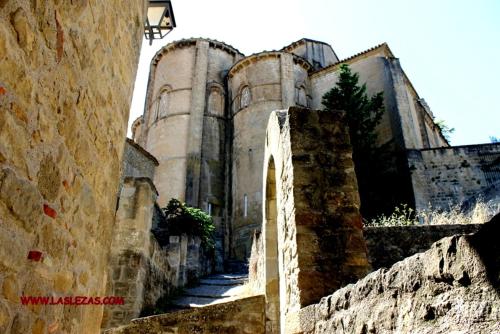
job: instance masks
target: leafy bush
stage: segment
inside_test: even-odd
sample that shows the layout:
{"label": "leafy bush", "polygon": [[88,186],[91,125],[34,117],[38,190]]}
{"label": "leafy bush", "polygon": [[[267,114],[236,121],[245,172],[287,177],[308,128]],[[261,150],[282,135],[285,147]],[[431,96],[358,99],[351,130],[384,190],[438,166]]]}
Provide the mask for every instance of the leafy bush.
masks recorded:
{"label": "leafy bush", "polygon": [[208,251],[215,248],[214,234],[215,228],[212,217],[203,211],[197,208],[190,207],[176,199],[171,199],[165,208],[162,209],[165,215],[170,235],[179,235],[184,234],[198,236],[201,238],[201,244],[204,249]]}

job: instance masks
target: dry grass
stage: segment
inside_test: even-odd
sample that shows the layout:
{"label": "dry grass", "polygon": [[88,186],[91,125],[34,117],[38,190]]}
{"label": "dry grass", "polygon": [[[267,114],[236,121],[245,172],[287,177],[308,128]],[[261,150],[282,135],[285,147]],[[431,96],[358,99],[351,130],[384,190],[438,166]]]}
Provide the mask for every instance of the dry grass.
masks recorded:
{"label": "dry grass", "polygon": [[489,221],[495,215],[500,212],[500,202],[486,202],[479,200],[472,209],[466,211],[462,211],[459,205],[452,206],[449,211],[445,211],[433,210],[432,207],[418,212],[417,217],[422,224],[442,225],[457,224],[481,224]]}
{"label": "dry grass", "polygon": [[434,208],[431,206],[425,209],[416,212],[412,209],[404,205],[395,208],[394,212],[389,216],[382,215],[364,224],[367,226],[392,226],[425,225],[441,225],[464,224],[481,224],[489,221],[495,215],[500,212],[500,201],[495,201],[485,202],[482,200],[478,200],[473,208],[469,210],[463,210],[460,205],[451,206],[449,210],[442,210]]}

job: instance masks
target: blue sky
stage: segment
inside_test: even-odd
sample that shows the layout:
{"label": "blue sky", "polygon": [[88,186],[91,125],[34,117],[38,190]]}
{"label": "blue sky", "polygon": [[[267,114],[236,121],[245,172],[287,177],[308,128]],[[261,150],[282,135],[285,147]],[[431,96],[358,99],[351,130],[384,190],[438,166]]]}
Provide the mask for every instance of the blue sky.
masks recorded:
{"label": "blue sky", "polygon": [[342,59],[381,43],[387,42],[420,95],[427,101],[437,119],[441,119],[456,131],[451,135],[451,145],[463,145],[489,142],[489,136],[500,136],[500,0],[477,0],[473,1],[457,0],[378,0],[255,0],[251,1],[231,0],[172,0],[177,26],[165,39],[154,42],[152,46],[144,41],[130,116],[130,123],[143,112],[144,100],[150,61],[155,52],[164,45],[175,40],[192,37],[205,37],[223,41],[235,47],[247,55],[259,51],[277,49],[303,37],[324,41],[332,45],[338,56]]}

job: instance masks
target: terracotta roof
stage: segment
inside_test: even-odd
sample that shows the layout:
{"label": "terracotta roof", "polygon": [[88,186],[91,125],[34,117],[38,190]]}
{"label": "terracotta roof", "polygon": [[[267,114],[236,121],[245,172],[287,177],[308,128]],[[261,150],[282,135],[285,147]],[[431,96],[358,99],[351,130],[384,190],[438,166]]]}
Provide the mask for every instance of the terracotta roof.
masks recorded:
{"label": "terracotta roof", "polygon": [[157,167],[159,164],[158,160],[150,153],[141,146],[135,142],[131,139],[127,137],[126,140],[126,142],[138,150],[146,157],[154,162]]}

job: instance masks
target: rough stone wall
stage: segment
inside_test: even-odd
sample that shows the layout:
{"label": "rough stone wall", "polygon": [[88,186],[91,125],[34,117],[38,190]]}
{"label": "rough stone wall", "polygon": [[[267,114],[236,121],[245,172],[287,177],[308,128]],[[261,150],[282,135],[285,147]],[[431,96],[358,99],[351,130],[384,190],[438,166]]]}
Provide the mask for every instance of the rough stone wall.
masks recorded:
{"label": "rough stone wall", "polygon": [[[154,266],[151,252],[158,248],[150,232],[153,216],[153,209],[157,194],[156,190],[149,179],[128,177],[124,181],[120,194],[113,239],[110,255],[109,278],[107,286],[107,295],[125,297],[125,305],[108,306],[105,311],[102,327],[106,328],[118,325],[138,316],[144,305],[145,289],[145,283],[148,277],[150,267]],[[164,256],[156,271],[166,273],[169,268]],[[162,278],[166,281],[167,277]]]}
{"label": "rough stone wall", "polygon": [[98,333],[103,310],[103,306],[75,307],[59,305],[46,307],[21,305],[19,296],[103,296],[105,292],[107,259],[111,238],[116,198],[119,179],[119,169],[142,37],[145,7],[145,1],[27,1],[12,0],[0,2],[0,264],[0,333],[44,333],[48,330],[64,333]]}
{"label": "rough stone wall", "polygon": [[281,326],[293,326],[299,308],[318,301],[323,296],[366,275],[369,269],[359,210],[359,200],[347,130],[342,121],[341,113],[328,113],[293,107],[287,112],[275,112],[270,117],[266,139],[264,167],[265,180],[264,195],[265,201],[263,227],[265,270],[265,284],[268,318],[271,314],[267,328],[276,332],[278,319],[272,315],[279,306]]}
{"label": "rough stone wall", "polygon": [[435,208],[447,209],[450,205],[461,204],[473,204],[481,195],[485,201],[492,200],[500,201],[500,144],[483,144],[424,150],[412,150],[408,152],[408,158],[417,209],[426,209],[429,203]]}
{"label": "rough stone wall", "polygon": [[265,294],[265,262],[264,243],[262,233],[259,231],[255,231],[252,241],[251,255],[249,259],[248,272],[248,282],[250,290],[255,294]]}
{"label": "rough stone wall", "polygon": [[425,334],[454,333],[496,333],[500,331],[500,298],[498,293],[500,286],[498,275],[500,271],[498,260],[500,256],[500,248],[496,239],[500,232],[500,217],[496,216],[496,221],[486,224],[476,235],[447,237],[435,243],[430,250],[415,255],[395,264],[389,269],[381,269],[370,274],[355,284],[346,287],[322,299],[320,303],[305,308],[300,311],[300,325],[290,333],[419,333]]}
{"label": "rough stone wall", "polygon": [[232,334],[236,333],[247,334],[262,334],[266,333],[264,323],[265,316],[264,311],[264,296],[256,296],[225,303],[196,308],[133,320],[131,324],[117,328],[110,329],[104,332],[106,334],[155,334],[166,333],[189,334],[195,333],[206,334]]}
{"label": "rough stone wall", "polygon": [[[231,185],[232,207],[231,211],[232,233],[231,256],[237,259],[246,260],[250,255],[253,230],[259,229],[262,218],[262,181],[262,166],[264,157],[265,131],[271,111],[286,108],[296,104],[295,86],[304,84],[308,86],[307,77],[308,64],[302,60],[289,54],[281,52],[265,52],[248,57],[234,65],[230,71],[228,81],[233,124],[231,161],[232,165]],[[242,93],[246,90],[248,94]]]}
{"label": "rough stone wall", "polygon": [[363,232],[368,250],[368,258],[373,270],[376,270],[383,267],[388,268],[395,263],[413,255],[428,250],[434,242],[446,237],[458,234],[467,234],[477,232],[482,225],[478,224],[464,224],[460,225],[430,225],[408,226],[372,227],[365,227]]}
{"label": "rough stone wall", "polygon": [[134,177],[138,178],[141,177],[148,178],[152,181],[154,179],[155,169],[158,165],[158,162],[155,157],[150,154],[137,144],[130,139],[128,137],[126,140],[123,157],[122,170],[122,182],[124,177]]}
{"label": "rough stone wall", "polygon": [[107,295],[125,297],[125,305],[106,306],[102,328],[108,328],[121,325],[139,316],[142,310],[149,307],[154,307],[158,299],[171,293],[173,287],[181,287],[210,272],[210,264],[202,251],[200,238],[186,235],[178,236],[165,236],[161,233],[162,238],[156,238],[160,226],[152,233],[155,211],[156,190],[148,178],[140,178],[126,177],[120,195],[113,241],[110,254],[109,279],[107,287]]}

